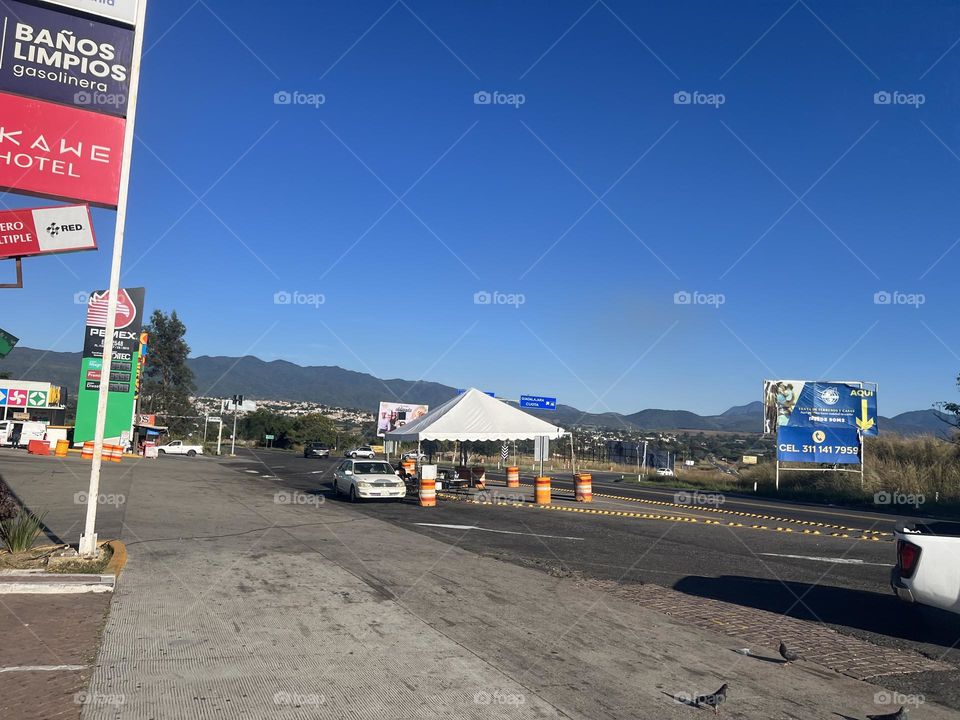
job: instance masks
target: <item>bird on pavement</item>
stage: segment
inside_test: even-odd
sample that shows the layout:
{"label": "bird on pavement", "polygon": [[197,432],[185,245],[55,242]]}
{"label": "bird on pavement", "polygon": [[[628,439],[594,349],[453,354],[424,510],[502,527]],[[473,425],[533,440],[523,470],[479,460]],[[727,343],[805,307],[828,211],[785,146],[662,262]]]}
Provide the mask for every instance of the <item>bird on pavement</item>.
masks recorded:
{"label": "bird on pavement", "polygon": [[706,705],[712,708],[715,715],[719,710],[719,705],[723,703],[726,699],[728,684],[724,683],[718,690],[713,693],[697,696],[694,702],[696,707],[700,707],[702,705]]}
{"label": "bird on pavement", "polygon": [[785,666],[801,658],[800,655],[791,649],[781,640],[779,647],[779,655],[786,661],[782,664]]}
{"label": "bird on pavement", "polygon": [[867,715],[868,720],[907,720],[908,714],[909,711],[902,705],[897,712],[888,714],[876,715]]}

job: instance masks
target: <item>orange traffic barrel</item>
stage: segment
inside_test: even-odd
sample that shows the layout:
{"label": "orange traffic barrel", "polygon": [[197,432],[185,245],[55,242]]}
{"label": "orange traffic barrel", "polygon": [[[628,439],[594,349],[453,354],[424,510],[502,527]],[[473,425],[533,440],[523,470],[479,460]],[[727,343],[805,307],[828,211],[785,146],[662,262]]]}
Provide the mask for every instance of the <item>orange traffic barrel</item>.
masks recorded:
{"label": "orange traffic barrel", "polygon": [[551,503],[551,477],[539,476],[535,480],[535,503],[542,505],[547,505]]}
{"label": "orange traffic barrel", "polygon": [[421,478],[419,483],[420,487],[419,492],[419,503],[421,507],[436,507],[436,479]]}
{"label": "orange traffic barrel", "polygon": [[519,467],[506,467],[507,479],[507,487],[512,488],[516,488],[520,487],[520,471]]}
{"label": "orange traffic barrel", "polygon": [[592,502],[592,475],[589,473],[580,473],[575,475],[575,493],[577,502]]}
{"label": "orange traffic barrel", "polygon": [[59,458],[65,457],[68,455],[69,443],[66,439],[58,439],[56,445],[55,452],[55,456]]}
{"label": "orange traffic barrel", "polygon": [[402,460],[402,466],[404,470],[407,475],[411,475],[415,474],[416,470],[416,460]]}
{"label": "orange traffic barrel", "polygon": [[123,450],[122,446],[116,445],[104,445],[103,456],[107,461],[118,463],[122,461]]}
{"label": "orange traffic barrel", "polygon": [[91,441],[88,441],[83,443],[81,458],[84,459],[90,460],[93,458],[95,443]]}

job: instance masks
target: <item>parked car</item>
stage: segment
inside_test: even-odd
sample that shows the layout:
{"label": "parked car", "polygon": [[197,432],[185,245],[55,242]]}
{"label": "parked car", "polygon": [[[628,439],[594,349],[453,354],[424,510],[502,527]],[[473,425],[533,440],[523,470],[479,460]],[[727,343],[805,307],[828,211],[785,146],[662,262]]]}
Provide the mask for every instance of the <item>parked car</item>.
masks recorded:
{"label": "parked car", "polygon": [[896,562],[891,575],[891,586],[896,595],[905,602],[929,606],[960,614],[960,564],[956,561],[960,554],[960,523],[950,522],[906,522],[900,521],[895,531],[896,549]]}
{"label": "parked car", "polygon": [[386,461],[348,459],[341,462],[334,470],[332,484],[335,495],[346,494],[352,502],[357,502],[361,499],[380,498],[390,498],[401,500],[405,497],[407,491],[406,484],[398,475],[396,470]]}
{"label": "parked car", "polygon": [[349,451],[344,455],[348,458],[357,458],[374,459],[377,455],[370,446],[362,446]]}
{"label": "parked car", "polygon": [[328,447],[321,443],[309,443],[305,446],[304,453],[304,458],[330,458],[330,451]]}
{"label": "parked car", "polygon": [[200,445],[192,445],[184,444],[183,441],[177,440],[158,447],[159,454],[182,455],[190,457],[203,454],[203,447]]}
{"label": "parked car", "polygon": [[417,462],[423,461],[427,459],[427,455],[421,452],[420,452],[414,450],[406,452],[401,455],[401,460],[413,460]]}
{"label": "parked car", "polygon": [[670,468],[659,468],[655,471],[658,476],[669,477],[674,477],[674,471]]}

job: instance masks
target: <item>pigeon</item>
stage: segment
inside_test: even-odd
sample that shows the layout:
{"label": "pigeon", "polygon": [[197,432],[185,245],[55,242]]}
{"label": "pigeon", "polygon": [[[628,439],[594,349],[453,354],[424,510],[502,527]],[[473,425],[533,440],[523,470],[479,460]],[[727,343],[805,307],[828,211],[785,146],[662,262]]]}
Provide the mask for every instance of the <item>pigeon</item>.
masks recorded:
{"label": "pigeon", "polygon": [[784,665],[787,665],[801,658],[800,655],[796,652],[787,647],[787,645],[781,640],[779,647],[779,654],[785,660]]}
{"label": "pigeon", "polygon": [[876,715],[867,715],[868,720],[907,720],[908,710],[902,705],[897,712],[888,714]]}
{"label": "pigeon", "polygon": [[726,699],[728,684],[724,683],[718,690],[713,693],[699,696],[695,698],[694,703],[698,708],[702,705],[706,705],[713,708],[714,714],[717,714],[719,710],[719,705],[723,703]]}

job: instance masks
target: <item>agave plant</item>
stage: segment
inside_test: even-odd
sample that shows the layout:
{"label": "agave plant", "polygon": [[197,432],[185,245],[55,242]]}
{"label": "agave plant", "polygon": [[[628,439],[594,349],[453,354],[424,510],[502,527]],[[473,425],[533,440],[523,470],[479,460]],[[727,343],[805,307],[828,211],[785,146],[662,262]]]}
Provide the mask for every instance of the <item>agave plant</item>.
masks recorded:
{"label": "agave plant", "polygon": [[26,551],[32,548],[37,538],[41,534],[46,511],[38,516],[22,508],[17,515],[9,519],[0,521],[0,540],[9,552],[14,553]]}

